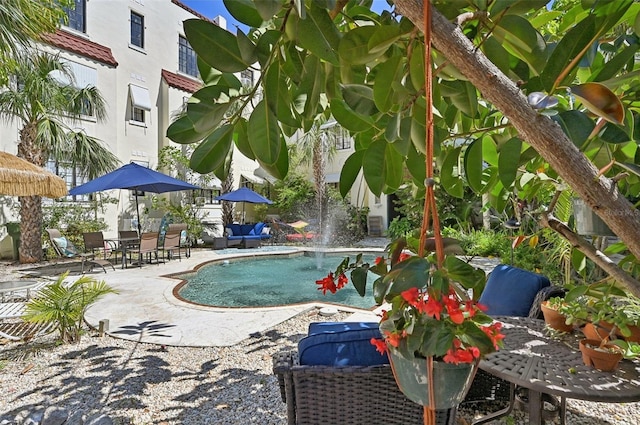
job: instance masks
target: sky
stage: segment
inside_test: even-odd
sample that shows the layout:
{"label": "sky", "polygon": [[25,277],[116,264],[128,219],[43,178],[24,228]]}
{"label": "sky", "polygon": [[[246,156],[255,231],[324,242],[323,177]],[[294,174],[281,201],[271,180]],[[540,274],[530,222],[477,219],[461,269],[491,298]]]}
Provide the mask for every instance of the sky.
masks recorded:
{"label": "sky", "polygon": [[[238,23],[231,16],[226,10],[223,3],[223,0],[181,0],[181,2],[191,8],[205,16],[212,19],[219,15],[223,16],[227,21],[227,28],[230,32],[235,33],[235,30]],[[373,0],[373,10],[379,11],[390,7],[386,1],[387,0]],[[240,27],[246,32],[248,28],[244,24]]]}

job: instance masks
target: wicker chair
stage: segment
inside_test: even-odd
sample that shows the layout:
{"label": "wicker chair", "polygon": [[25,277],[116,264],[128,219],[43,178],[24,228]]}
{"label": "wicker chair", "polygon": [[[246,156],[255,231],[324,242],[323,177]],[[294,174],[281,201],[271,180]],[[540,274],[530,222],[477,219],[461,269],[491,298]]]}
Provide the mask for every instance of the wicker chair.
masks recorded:
{"label": "wicker chair", "polygon": [[[397,387],[390,365],[368,366],[347,366],[343,367],[298,365],[298,352],[294,350],[277,353],[273,359],[273,370],[278,379],[283,402],[287,405],[288,425],[335,425],[339,424],[360,425],[423,425],[423,408],[406,398]],[[437,425],[455,425],[456,409],[437,411]]]}

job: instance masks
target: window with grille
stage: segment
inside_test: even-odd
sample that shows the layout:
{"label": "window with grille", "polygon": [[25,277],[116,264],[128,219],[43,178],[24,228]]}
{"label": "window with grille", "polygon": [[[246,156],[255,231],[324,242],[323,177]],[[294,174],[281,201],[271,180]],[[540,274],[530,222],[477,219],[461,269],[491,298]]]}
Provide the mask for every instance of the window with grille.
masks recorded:
{"label": "window with grille", "polygon": [[[89,181],[89,179],[76,168],[72,167],[72,163],[59,162],[51,159],[47,162],[46,169],[60,177],[65,181],[68,189],[71,189]],[[88,201],[92,198],[90,194],[85,194],[83,195],[68,195],[65,199],[76,201]]]}
{"label": "window with grille", "polygon": [[179,71],[186,74],[191,76],[198,77],[199,73],[197,67],[197,57],[194,51],[185,37],[179,35]]}
{"label": "window with grille", "polygon": [[144,17],[141,15],[132,11],[130,20],[131,30],[131,44],[140,48],[144,48]]}
{"label": "window with grille", "polygon": [[200,205],[211,205],[220,204],[220,201],[214,199],[221,194],[221,189],[199,189],[197,190],[191,190],[191,204]]}
{"label": "window with grille", "polygon": [[68,18],[68,22],[66,24],[68,27],[81,32],[84,33],[86,32],[86,0],[74,0],[74,7],[64,7],[63,9],[66,13]]}
{"label": "window with grille", "polygon": [[132,113],[131,120],[137,122],[141,123],[145,123],[145,110],[134,106],[133,108],[132,106]]}
{"label": "window with grille", "polygon": [[335,127],[331,129],[335,143],[336,150],[345,150],[351,148],[351,138],[348,132],[344,128],[340,127]]}

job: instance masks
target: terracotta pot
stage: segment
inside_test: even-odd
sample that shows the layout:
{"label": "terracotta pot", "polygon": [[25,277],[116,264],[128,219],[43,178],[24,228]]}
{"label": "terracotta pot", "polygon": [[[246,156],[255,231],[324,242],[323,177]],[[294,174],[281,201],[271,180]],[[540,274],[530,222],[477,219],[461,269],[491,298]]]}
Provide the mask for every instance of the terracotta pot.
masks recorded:
{"label": "terracotta pot", "polygon": [[574,326],[566,324],[566,317],[558,312],[557,310],[552,309],[547,306],[547,301],[541,303],[541,308],[546,324],[550,327],[558,331],[563,332],[571,332]]}
{"label": "terracotta pot", "polygon": [[588,339],[584,339],[579,342],[579,347],[581,351],[584,364],[595,368],[602,371],[615,371],[618,365],[623,356],[621,352],[617,348],[615,345],[607,344],[603,347],[608,348],[613,348],[616,350],[614,351],[603,350],[592,347],[599,347],[601,341]]}
{"label": "terracotta pot", "polygon": [[629,337],[625,337],[625,341],[640,343],[640,326],[634,325],[630,326],[629,325],[630,332],[631,330],[631,334]]}
{"label": "terracotta pot", "polygon": [[606,329],[602,327],[598,324],[594,324],[588,321],[581,329],[586,339],[592,340],[596,340],[600,341],[608,337],[610,329]]}

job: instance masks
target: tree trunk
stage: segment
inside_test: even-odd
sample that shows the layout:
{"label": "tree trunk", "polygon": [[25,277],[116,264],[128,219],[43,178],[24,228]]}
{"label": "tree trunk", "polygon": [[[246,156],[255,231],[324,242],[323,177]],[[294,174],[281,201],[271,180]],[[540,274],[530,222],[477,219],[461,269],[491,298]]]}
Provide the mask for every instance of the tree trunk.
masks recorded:
{"label": "tree trunk", "polygon": [[[461,29],[447,20],[436,8],[432,7],[432,40],[435,48],[445,56],[481,92],[484,97],[497,107],[520,133],[521,138],[531,145],[537,151],[586,203],[625,243],[633,255],[640,259],[640,224],[638,218],[638,212],[629,201],[625,199],[611,180],[602,176],[597,176],[598,170],[577,148],[568,138],[557,124],[547,117],[539,114],[529,105],[525,97],[516,84],[505,75],[462,33]],[[422,1],[414,0],[395,0],[396,9],[415,24],[420,29],[424,30],[423,20]],[[634,292],[640,289],[640,282],[635,281]]]}
{"label": "tree trunk", "polygon": [[[20,226],[21,238],[19,250],[19,259],[20,263],[34,263],[42,261],[43,257],[42,240],[42,230],[43,218],[41,196],[30,196],[28,197],[19,197],[20,207]],[[18,156],[32,163],[40,166],[44,166],[43,151],[35,144],[36,136],[36,126],[28,123],[20,132],[20,142],[18,145]]]}

